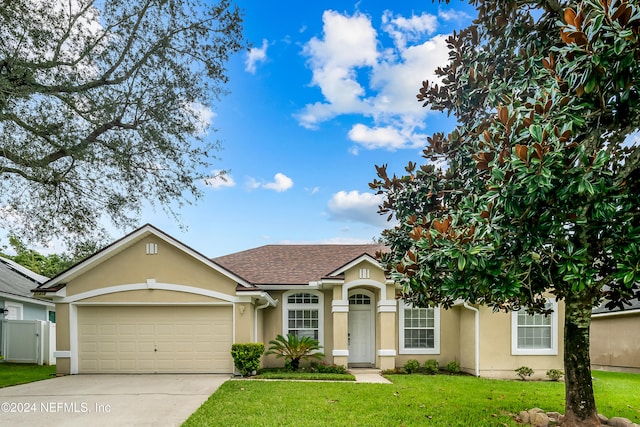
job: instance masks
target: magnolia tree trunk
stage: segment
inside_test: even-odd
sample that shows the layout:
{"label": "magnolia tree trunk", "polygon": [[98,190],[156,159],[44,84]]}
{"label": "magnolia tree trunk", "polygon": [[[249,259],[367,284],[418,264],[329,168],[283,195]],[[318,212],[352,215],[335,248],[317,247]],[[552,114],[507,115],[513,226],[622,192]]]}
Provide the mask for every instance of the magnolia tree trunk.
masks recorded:
{"label": "magnolia tree trunk", "polygon": [[566,397],[564,427],[585,426],[597,426],[601,425],[597,416],[597,412],[593,390],[591,373],[589,348],[590,344],[589,331],[591,320],[591,304],[570,297],[566,299],[565,322],[564,351],[565,383]]}

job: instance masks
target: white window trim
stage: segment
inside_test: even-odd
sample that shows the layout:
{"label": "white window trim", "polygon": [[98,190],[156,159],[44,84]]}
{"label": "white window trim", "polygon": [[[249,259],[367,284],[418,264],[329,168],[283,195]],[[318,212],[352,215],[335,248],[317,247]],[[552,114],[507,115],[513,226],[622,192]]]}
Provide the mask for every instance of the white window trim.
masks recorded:
{"label": "white window trim", "polygon": [[404,337],[404,313],[405,309],[413,308],[411,304],[406,303],[401,298],[398,302],[399,306],[399,354],[440,354],[440,307],[434,307],[434,348],[428,349],[405,348]]}
{"label": "white window trim", "polygon": [[[288,333],[288,311],[292,309],[313,309],[317,308],[318,312],[318,341],[320,346],[324,347],[324,296],[322,292],[314,290],[303,289],[305,290],[294,290],[283,292],[282,315],[282,334],[285,338]],[[318,304],[300,304],[288,303],[288,296],[305,293],[314,295],[318,297]]]}
{"label": "white window trim", "polygon": [[[554,298],[547,298],[547,302],[551,304],[552,311],[551,318],[551,348],[543,349],[522,349],[518,347],[518,311],[513,311],[511,314],[511,331],[512,355],[528,355],[532,356],[541,355],[558,355],[558,305]],[[522,310],[526,310],[524,307]]]}

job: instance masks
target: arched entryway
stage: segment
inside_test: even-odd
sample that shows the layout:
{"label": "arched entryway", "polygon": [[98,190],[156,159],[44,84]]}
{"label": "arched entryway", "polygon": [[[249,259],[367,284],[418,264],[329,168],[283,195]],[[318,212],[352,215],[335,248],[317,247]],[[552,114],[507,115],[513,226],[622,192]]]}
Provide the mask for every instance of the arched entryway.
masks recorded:
{"label": "arched entryway", "polygon": [[375,294],[364,289],[353,289],[349,291],[348,334],[348,347],[349,351],[348,362],[350,366],[370,366],[375,363]]}

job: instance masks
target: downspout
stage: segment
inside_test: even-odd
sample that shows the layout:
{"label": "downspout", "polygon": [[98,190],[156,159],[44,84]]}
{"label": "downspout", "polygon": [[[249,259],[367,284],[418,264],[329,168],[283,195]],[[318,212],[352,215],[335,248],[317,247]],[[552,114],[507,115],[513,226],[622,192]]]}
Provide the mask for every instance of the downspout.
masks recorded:
{"label": "downspout", "polygon": [[270,305],[269,301],[266,302],[266,303],[260,306],[256,306],[254,310],[254,342],[257,342],[258,319],[258,310],[264,309]]}
{"label": "downspout", "polygon": [[475,376],[478,377],[480,376],[480,371],[479,367],[480,359],[480,335],[479,314],[479,310],[476,308],[468,305],[466,301],[463,304],[464,307],[474,312],[475,324]]}

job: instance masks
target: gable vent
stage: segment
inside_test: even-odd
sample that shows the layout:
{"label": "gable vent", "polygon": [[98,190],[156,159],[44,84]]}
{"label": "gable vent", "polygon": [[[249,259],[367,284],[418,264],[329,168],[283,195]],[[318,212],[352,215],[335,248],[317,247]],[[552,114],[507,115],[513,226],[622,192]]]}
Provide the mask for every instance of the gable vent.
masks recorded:
{"label": "gable vent", "polygon": [[369,279],[370,277],[370,269],[362,268],[359,271],[359,278],[362,279]]}
{"label": "gable vent", "polygon": [[146,246],[146,254],[149,255],[154,255],[158,253],[158,245],[155,243],[147,243]]}

